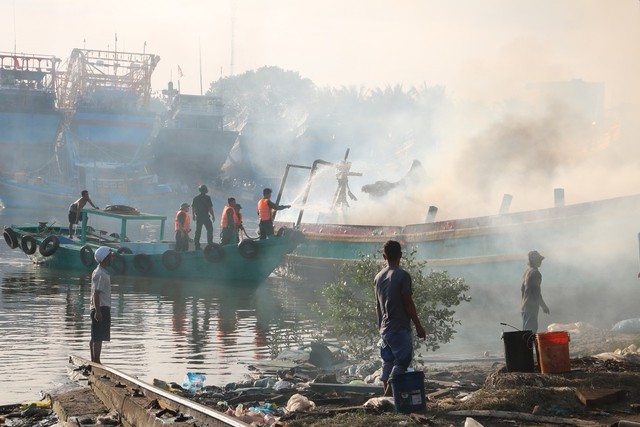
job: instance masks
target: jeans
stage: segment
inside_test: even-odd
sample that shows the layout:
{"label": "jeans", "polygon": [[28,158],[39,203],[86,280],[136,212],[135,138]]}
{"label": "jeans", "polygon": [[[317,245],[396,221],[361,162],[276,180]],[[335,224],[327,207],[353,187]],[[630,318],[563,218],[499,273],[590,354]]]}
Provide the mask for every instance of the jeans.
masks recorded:
{"label": "jeans", "polygon": [[405,373],[411,362],[413,349],[411,331],[407,329],[403,329],[386,333],[382,335],[382,342],[380,350],[380,354],[383,362],[382,372],[380,379],[385,382],[394,375]]}

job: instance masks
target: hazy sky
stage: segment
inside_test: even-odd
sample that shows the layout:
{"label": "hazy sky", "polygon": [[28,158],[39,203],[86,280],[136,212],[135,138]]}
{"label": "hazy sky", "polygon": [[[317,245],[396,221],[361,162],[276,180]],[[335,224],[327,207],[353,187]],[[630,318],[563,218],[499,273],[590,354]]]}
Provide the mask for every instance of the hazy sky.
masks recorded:
{"label": "hazy sky", "polygon": [[183,92],[196,93],[200,92],[199,45],[201,49],[203,87],[205,91],[211,81],[230,73],[233,46],[233,72],[237,73],[267,65],[296,71],[321,86],[363,85],[370,88],[399,84],[405,86],[443,84],[459,96],[509,88],[510,80],[540,81],[578,78],[606,82],[608,104],[639,98],[624,85],[640,76],[640,62],[637,44],[640,39],[640,6],[638,0],[355,0],[344,1],[271,0],[143,1],[137,0],[100,2],[92,0],[0,0],[4,19],[0,28],[1,50],[18,52],[52,54],[66,59],[74,47],[113,49],[117,32],[118,50],[141,52],[146,41],[146,52],[162,57],[153,78],[153,90],[161,90],[172,76],[176,81],[178,64],[184,73],[181,82]]}

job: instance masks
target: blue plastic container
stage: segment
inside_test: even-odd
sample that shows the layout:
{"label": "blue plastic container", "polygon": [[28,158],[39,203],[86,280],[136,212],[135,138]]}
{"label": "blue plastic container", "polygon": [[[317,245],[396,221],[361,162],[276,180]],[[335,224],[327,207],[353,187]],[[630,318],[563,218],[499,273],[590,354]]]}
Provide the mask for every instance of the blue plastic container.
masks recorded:
{"label": "blue plastic container", "polygon": [[403,413],[422,412],[426,411],[426,401],[424,381],[424,372],[420,371],[415,371],[393,376],[390,380],[396,412]]}

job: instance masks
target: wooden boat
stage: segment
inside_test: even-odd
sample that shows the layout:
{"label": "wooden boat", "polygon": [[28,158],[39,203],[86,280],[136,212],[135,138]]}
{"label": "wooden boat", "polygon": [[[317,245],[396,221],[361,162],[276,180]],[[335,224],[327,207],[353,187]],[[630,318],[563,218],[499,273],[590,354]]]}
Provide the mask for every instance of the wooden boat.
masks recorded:
{"label": "wooden boat", "polygon": [[[115,253],[111,269],[117,275],[181,278],[203,278],[214,280],[257,282],[266,279],[280,263],[284,256],[294,250],[305,238],[300,231],[284,228],[280,230],[277,236],[263,240],[244,239],[238,244],[221,245],[217,244],[208,245],[201,251],[178,252],[174,250],[175,242],[164,240],[165,216],[141,213],[131,208],[124,207],[113,210],[93,210],[83,209],[83,219],[77,239],[69,238],[67,230],[42,222],[36,225],[12,225],[4,229],[5,242],[13,249],[20,248],[34,263],[56,268],[90,273],[96,266],[93,253],[100,246],[105,245],[111,247]],[[88,225],[88,219],[95,216],[108,219],[107,221],[119,223],[118,232],[97,231]],[[135,236],[142,233],[131,224],[144,225],[145,230],[152,230],[156,235],[151,238],[136,240]]]}
{"label": "wooden boat", "polygon": [[[446,271],[457,277],[463,277],[470,285],[519,286],[529,250],[538,250],[547,257],[544,268],[545,273],[566,289],[573,287],[579,288],[586,283],[613,283],[633,286],[637,276],[638,262],[638,247],[637,236],[640,229],[640,194],[623,196],[569,205],[565,204],[564,189],[554,189],[554,207],[517,212],[509,212],[511,196],[505,194],[499,214],[458,219],[436,220],[437,208],[430,206],[424,223],[405,225],[343,224],[326,221],[319,223],[302,222],[304,207],[317,168],[321,165],[334,167],[348,175],[350,165],[346,160],[335,164],[318,160],[311,167],[287,165],[311,170],[298,219],[294,224],[279,222],[276,226],[290,226],[304,233],[305,241],[287,256],[283,264],[285,272],[306,278],[332,280],[340,265],[358,260],[363,255],[378,255],[385,241],[391,239],[400,241],[406,252],[415,249],[417,259],[426,260],[428,269]],[[346,209],[345,190],[338,188],[334,208]],[[594,271],[591,265],[601,265],[604,259],[617,268]]]}

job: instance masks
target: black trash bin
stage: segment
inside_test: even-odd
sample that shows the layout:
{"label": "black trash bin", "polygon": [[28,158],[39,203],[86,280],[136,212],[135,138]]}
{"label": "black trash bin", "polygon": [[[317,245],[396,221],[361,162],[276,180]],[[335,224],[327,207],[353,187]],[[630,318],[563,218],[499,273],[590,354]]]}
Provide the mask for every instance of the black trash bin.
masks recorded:
{"label": "black trash bin", "polygon": [[534,363],[533,350],[535,346],[535,335],[529,330],[523,331],[502,332],[502,338],[504,342],[507,372],[534,372]]}

